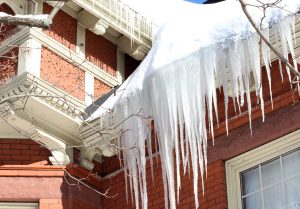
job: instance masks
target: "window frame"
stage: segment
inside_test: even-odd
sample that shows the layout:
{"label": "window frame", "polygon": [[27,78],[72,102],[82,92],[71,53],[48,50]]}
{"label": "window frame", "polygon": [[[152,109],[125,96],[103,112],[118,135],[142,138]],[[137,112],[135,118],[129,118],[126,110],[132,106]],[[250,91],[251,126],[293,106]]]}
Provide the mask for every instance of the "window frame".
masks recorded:
{"label": "window frame", "polygon": [[29,209],[39,209],[39,204],[37,203],[20,202],[19,202],[0,202],[0,209],[26,209],[24,208]]}
{"label": "window frame", "polygon": [[300,129],[295,131],[266,144],[235,157],[225,162],[226,172],[227,193],[228,203],[228,209],[242,209],[241,182],[240,173],[247,170],[260,164],[271,160],[272,159],[289,152],[300,147]]}

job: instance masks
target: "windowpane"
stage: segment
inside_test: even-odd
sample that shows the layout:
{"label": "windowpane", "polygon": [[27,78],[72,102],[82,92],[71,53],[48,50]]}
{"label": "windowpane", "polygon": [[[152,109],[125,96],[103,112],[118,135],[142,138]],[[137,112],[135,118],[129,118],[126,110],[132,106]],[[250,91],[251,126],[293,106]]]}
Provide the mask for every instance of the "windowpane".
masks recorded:
{"label": "windowpane", "polygon": [[262,183],[263,187],[265,187],[271,185],[275,183],[278,183],[281,179],[281,173],[280,160],[278,159],[275,160],[270,162],[266,164],[261,166],[262,178]]}
{"label": "windowpane", "polygon": [[288,178],[297,174],[300,174],[300,164],[299,166],[300,158],[300,150],[294,152],[282,157],[283,163],[284,178]]}
{"label": "windowpane", "polygon": [[251,209],[257,209],[262,208],[261,196],[261,192],[256,192],[258,193],[255,193],[251,195],[244,198],[243,197],[243,202],[244,208]]}
{"label": "windowpane", "polygon": [[0,202],[0,209],[38,209],[39,207],[38,203],[26,203],[10,202]]}
{"label": "windowpane", "polygon": [[284,200],[283,188],[281,183],[280,183],[267,188],[263,190],[263,197],[264,205],[264,209],[281,209],[285,205]]}
{"label": "windowpane", "polygon": [[296,208],[300,208],[300,176],[296,176],[298,177],[292,178],[286,181],[285,186],[286,194],[288,209]]}
{"label": "windowpane", "polygon": [[253,169],[242,174],[242,185],[244,185],[243,188],[243,195],[247,195],[247,194],[260,190],[259,171],[258,167],[254,169]]}
{"label": "windowpane", "polygon": [[266,163],[257,166],[250,170],[241,173],[242,195],[242,201],[244,209],[249,209],[253,208],[258,209],[300,209],[300,149],[291,153],[282,156]]}

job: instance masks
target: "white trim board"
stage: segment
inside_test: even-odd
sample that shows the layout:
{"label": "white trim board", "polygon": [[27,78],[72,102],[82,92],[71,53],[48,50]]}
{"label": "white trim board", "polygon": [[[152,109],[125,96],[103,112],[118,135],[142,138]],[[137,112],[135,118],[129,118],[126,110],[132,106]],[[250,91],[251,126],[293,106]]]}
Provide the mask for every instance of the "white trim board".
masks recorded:
{"label": "white trim board", "polygon": [[225,162],[226,170],[226,179],[227,189],[228,205],[228,209],[242,209],[241,192],[240,173],[257,165],[272,159],[278,156],[300,147],[300,129],[268,143],[257,148],[247,152]]}

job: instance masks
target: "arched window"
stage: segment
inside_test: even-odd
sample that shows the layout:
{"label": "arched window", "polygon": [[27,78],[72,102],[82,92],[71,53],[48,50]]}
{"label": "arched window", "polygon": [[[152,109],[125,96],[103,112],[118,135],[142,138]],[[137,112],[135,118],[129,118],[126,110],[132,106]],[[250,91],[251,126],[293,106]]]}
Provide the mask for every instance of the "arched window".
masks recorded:
{"label": "arched window", "polygon": [[[0,24],[0,42],[4,40],[6,38],[10,36],[17,27],[16,25],[9,25],[1,23]],[[15,15],[15,13],[12,8],[5,3],[2,3],[0,6],[0,12],[3,12],[7,14],[14,15]]]}

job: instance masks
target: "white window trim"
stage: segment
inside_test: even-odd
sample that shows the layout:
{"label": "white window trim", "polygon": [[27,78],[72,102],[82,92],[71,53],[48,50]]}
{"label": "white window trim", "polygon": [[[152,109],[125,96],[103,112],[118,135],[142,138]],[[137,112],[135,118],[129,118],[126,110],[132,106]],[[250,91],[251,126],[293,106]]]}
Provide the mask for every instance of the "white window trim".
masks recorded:
{"label": "white window trim", "polygon": [[20,203],[14,202],[16,203],[10,202],[0,202],[0,209],[37,209],[39,208],[39,204],[37,203]]}
{"label": "white window trim", "polygon": [[4,3],[8,5],[13,11],[16,14],[21,14],[19,15],[26,14],[25,9],[23,9],[27,7],[27,1],[19,0],[0,0],[0,5]]}
{"label": "white window trim", "polygon": [[286,153],[290,151],[300,147],[300,129],[268,143],[257,148],[247,152],[225,162],[226,170],[227,196],[228,198],[228,209],[242,209],[241,189],[240,178],[240,174],[241,172],[256,166],[262,163],[277,157]]}

